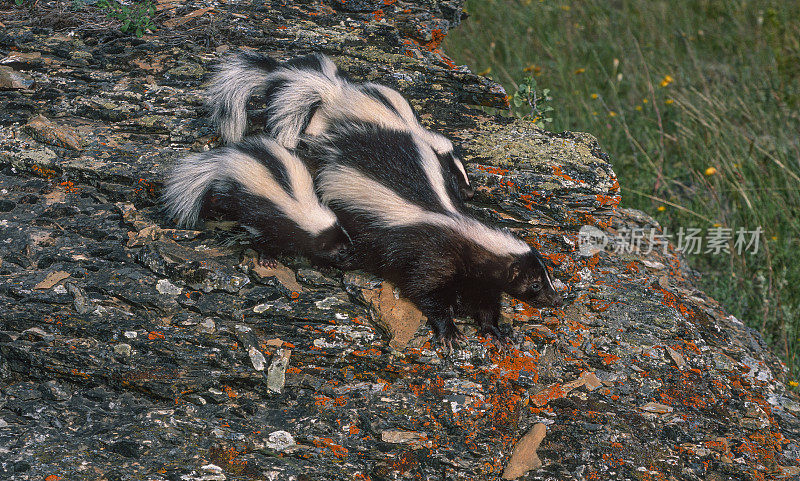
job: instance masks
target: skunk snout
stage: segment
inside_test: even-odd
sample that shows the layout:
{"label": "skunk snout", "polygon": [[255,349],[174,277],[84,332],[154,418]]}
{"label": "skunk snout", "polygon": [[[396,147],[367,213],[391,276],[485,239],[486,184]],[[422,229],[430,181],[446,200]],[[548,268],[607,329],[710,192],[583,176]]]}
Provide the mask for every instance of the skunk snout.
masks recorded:
{"label": "skunk snout", "polygon": [[468,200],[474,199],[473,198],[475,194],[475,189],[471,186],[460,187],[460,193],[463,199]]}
{"label": "skunk snout", "polygon": [[563,303],[563,298],[557,293],[552,294],[554,295],[548,296],[550,297],[549,301],[552,308],[558,308],[562,307]]}

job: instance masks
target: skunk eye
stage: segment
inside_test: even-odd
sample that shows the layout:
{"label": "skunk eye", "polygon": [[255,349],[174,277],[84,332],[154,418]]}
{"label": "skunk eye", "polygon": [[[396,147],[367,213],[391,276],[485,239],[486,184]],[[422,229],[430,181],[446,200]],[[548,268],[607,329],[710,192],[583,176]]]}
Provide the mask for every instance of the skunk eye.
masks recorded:
{"label": "skunk eye", "polygon": [[532,290],[537,291],[541,290],[542,288],[542,284],[539,282],[533,282],[531,286]]}

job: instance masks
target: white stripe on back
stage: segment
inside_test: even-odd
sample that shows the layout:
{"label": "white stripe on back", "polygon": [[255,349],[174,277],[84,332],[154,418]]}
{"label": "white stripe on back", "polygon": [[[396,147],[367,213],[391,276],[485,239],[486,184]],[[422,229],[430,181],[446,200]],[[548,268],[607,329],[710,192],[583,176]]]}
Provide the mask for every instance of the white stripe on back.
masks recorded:
{"label": "white stripe on back", "polygon": [[428,224],[448,229],[495,254],[504,256],[521,255],[529,252],[530,248],[526,243],[507,232],[489,227],[476,220],[456,212],[447,215],[428,211],[408,201],[386,186],[366,176],[356,169],[348,166],[337,165],[325,168],[320,172],[319,181],[323,202],[333,205],[339,205],[348,210],[364,213],[378,218],[377,224],[381,227],[403,227],[421,224]]}

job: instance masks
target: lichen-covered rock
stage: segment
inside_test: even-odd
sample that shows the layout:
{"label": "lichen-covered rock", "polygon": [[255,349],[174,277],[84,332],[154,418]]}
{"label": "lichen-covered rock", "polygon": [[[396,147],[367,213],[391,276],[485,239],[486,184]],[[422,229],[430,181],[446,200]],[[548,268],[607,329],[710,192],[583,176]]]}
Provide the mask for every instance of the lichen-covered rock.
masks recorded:
{"label": "lichen-covered rock", "polygon": [[[694,276],[672,247],[650,251],[581,253],[577,233],[586,224],[613,235],[626,229],[658,227],[646,214],[619,208],[620,189],[608,157],[589,134],[544,132],[524,122],[486,115],[464,104],[503,106],[507,98],[501,86],[454,65],[438,48],[441,37],[461,19],[460,1],[241,1],[210,5],[197,1],[159,4],[159,30],[140,39],[121,35],[101,11],[89,7],[76,13],[63,0],[38,1],[35,16],[26,8],[5,11],[0,39],[0,69],[27,80],[0,95],[0,468],[0,477],[19,479],[306,479],[500,479],[516,446],[529,470],[519,479],[789,479],[800,474],[800,403],[783,385],[784,369],[758,336],[694,286]],[[253,47],[282,58],[322,50],[356,79],[382,82],[404,91],[427,125],[447,133],[465,146],[468,170],[479,190],[469,209],[488,222],[513,229],[559,265],[554,272],[568,300],[563,310],[535,309],[508,297],[504,300],[503,321],[514,325],[514,343],[504,352],[477,336],[471,320],[459,320],[470,341],[449,357],[437,350],[427,326],[419,328],[404,350],[374,304],[376,297],[392,312],[394,292],[366,273],[316,269],[300,259],[287,259],[274,271],[255,266],[250,252],[219,222],[200,230],[177,229],[158,212],[157,195],[167,167],[183,154],[215,147],[216,137],[202,104],[201,81],[221,53],[236,47]],[[517,445],[527,432],[539,433],[530,445]],[[418,323],[411,308],[397,316]]]}

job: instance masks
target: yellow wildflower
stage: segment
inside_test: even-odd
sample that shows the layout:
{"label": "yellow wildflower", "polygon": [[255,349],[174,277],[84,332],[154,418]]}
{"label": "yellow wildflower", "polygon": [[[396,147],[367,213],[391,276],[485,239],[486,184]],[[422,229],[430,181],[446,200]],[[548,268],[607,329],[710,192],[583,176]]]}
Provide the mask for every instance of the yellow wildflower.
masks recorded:
{"label": "yellow wildflower", "polygon": [[585,68],[580,68],[576,70],[575,69],[574,74],[578,75],[579,74],[583,74],[585,72]]}
{"label": "yellow wildflower", "polygon": [[658,206],[657,209],[659,212],[662,212],[666,210],[666,207],[662,205],[663,206]]}
{"label": "yellow wildflower", "polygon": [[660,84],[661,87],[665,87],[669,85],[674,82],[674,80],[671,76],[667,75],[666,75]]}
{"label": "yellow wildflower", "polygon": [[642,103],[646,104],[647,103],[650,101],[646,98],[643,98]]}
{"label": "yellow wildflower", "polygon": [[708,167],[704,172],[706,176],[710,176],[715,174],[717,173],[717,169],[714,167]]}
{"label": "yellow wildflower", "polygon": [[478,75],[483,76],[485,76],[491,73],[491,67],[487,67],[486,69],[478,73]]}
{"label": "yellow wildflower", "polygon": [[642,107],[641,105],[637,105],[636,107],[635,105],[635,110],[640,111],[642,111]]}
{"label": "yellow wildflower", "polygon": [[611,117],[616,117],[617,115],[618,114],[614,111],[609,111],[608,115]]}
{"label": "yellow wildflower", "polygon": [[597,99],[598,98],[598,94],[596,93],[592,93],[590,97],[593,99]]}
{"label": "yellow wildflower", "polygon": [[798,385],[799,385],[797,381],[790,381],[789,384],[791,387],[798,387]]}
{"label": "yellow wildflower", "polygon": [[667,99],[666,101],[665,99],[665,104],[670,105],[675,101],[672,99]]}

